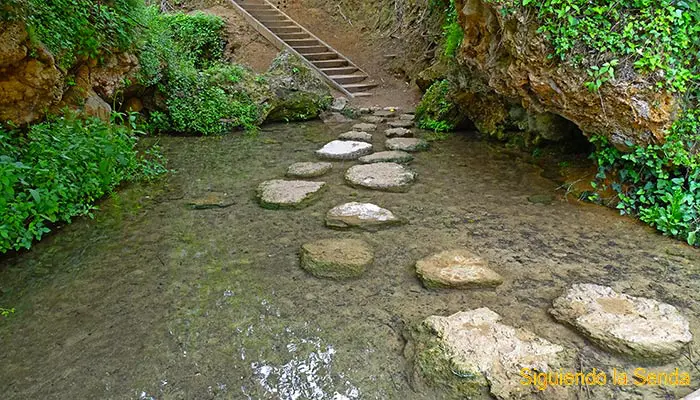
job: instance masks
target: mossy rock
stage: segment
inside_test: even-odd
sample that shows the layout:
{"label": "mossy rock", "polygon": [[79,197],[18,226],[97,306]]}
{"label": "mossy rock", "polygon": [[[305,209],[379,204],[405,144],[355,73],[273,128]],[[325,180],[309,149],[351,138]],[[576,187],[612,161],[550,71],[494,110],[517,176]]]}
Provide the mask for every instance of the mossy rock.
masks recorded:
{"label": "mossy rock", "polygon": [[443,132],[453,130],[464,123],[465,117],[455,99],[458,93],[457,87],[448,80],[443,80],[433,83],[423,96],[417,107],[415,116],[416,124],[420,128]]}

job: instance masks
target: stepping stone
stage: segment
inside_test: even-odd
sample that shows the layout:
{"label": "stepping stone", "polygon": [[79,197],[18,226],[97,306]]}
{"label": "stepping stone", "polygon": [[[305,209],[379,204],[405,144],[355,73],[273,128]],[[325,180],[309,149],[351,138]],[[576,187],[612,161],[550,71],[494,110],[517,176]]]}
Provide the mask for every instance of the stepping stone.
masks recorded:
{"label": "stepping stone", "polygon": [[384,131],[386,136],[387,137],[391,138],[392,137],[408,137],[412,136],[412,131],[408,129],[404,128],[390,128]]}
{"label": "stepping stone", "polygon": [[353,239],[325,239],[305,244],[301,248],[301,267],[316,277],[340,280],[355,278],[363,274],[366,269],[373,261],[373,253],[369,245],[364,241]]}
{"label": "stepping stone", "polygon": [[368,143],[356,141],[336,140],[328,143],[320,149],[315,152],[320,157],[327,159],[342,160],[352,160],[368,154],[372,152],[372,145]]}
{"label": "stepping stone", "polygon": [[392,121],[388,122],[389,127],[397,128],[401,127],[404,128],[408,128],[413,127],[414,124],[413,121],[401,120],[395,120],[397,121]]}
{"label": "stepping stone", "polygon": [[328,227],[337,228],[351,228],[355,227],[367,230],[376,230],[381,227],[399,224],[403,221],[395,216],[391,211],[370,203],[349,202],[335,207],[328,211],[325,222]]}
{"label": "stepping stone", "polygon": [[187,202],[187,205],[194,209],[202,209],[223,208],[228,207],[236,203],[234,201],[227,193],[219,192],[209,192],[202,196],[192,199]]}
{"label": "stepping stone", "polygon": [[338,137],[339,140],[345,140],[358,141],[367,142],[371,143],[373,138],[372,134],[366,132],[351,131],[340,134]]}
{"label": "stepping stone", "polygon": [[448,394],[445,398],[468,399],[489,397],[488,392],[496,399],[569,399],[572,394],[565,385],[551,385],[541,392],[536,385],[523,385],[521,371],[530,371],[529,376],[542,372],[558,373],[559,369],[568,366],[570,361],[563,347],[552,343],[524,329],[502,324],[500,315],[487,308],[480,308],[474,310],[459,312],[448,317],[431,316],[424,320],[414,335],[415,349],[414,376],[421,378],[430,386],[442,386]]}
{"label": "stepping stone", "polygon": [[301,162],[290,165],[286,174],[288,177],[297,178],[312,178],[321,176],[329,172],[332,168],[332,163],[326,162]]}
{"label": "stepping stone", "polygon": [[537,195],[532,195],[527,197],[528,201],[534,204],[540,204],[549,205],[553,202],[555,198],[554,195],[548,194],[535,194]]}
{"label": "stepping stone", "polygon": [[375,124],[367,123],[361,123],[353,125],[352,129],[356,131],[367,132],[372,132],[376,131],[377,127]]}
{"label": "stepping stone", "polygon": [[571,325],[582,334],[601,347],[609,351],[641,360],[667,361],[678,357],[687,344],[691,342],[693,337],[689,329],[689,322],[674,306],[651,299],[631,296],[615,292],[612,288],[593,284],[575,284],[563,295],[554,301],[550,314],[558,320]]}
{"label": "stepping stone", "polygon": [[397,163],[373,163],[353,166],[346,171],[345,178],[346,182],[351,186],[391,192],[407,192],[417,176],[414,172]]}
{"label": "stepping stone", "polygon": [[371,109],[366,107],[363,107],[359,108],[359,113],[362,114],[367,114],[371,113]]}
{"label": "stepping stone", "polygon": [[260,184],[257,190],[257,195],[260,205],[264,208],[272,209],[287,208],[302,208],[308,206],[314,201],[318,199],[320,193],[326,186],[325,182],[296,181],[276,180],[270,180]]}
{"label": "stepping stone", "polygon": [[407,121],[414,121],[415,117],[415,115],[413,114],[401,114],[399,118],[400,120]]}
{"label": "stepping stone", "polygon": [[429,145],[427,141],[421,139],[413,138],[392,138],[385,141],[385,147],[389,150],[396,150],[410,152],[415,152],[424,150],[428,149]]}
{"label": "stepping stone", "polygon": [[500,275],[488,267],[486,261],[466,250],[449,250],[419,260],[416,264],[416,273],[426,288],[456,288],[463,289],[485,287],[494,287],[499,285],[504,281]]}
{"label": "stepping stone", "polygon": [[331,110],[334,111],[338,112],[343,110],[347,107],[348,99],[344,97],[338,97],[337,99],[336,97],[330,107]]}
{"label": "stepping stone", "polygon": [[411,162],[414,158],[411,154],[401,151],[384,151],[382,152],[378,152],[368,155],[359,158],[358,160],[362,163],[366,164],[375,163],[391,162],[396,163],[407,163]]}
{"label": "stepping stone", "polygon": [[386,121],[386,118],[373,115],[369,116],[363,116],[359,119],[367,123],[373,124],[377,124],[382,123]]}

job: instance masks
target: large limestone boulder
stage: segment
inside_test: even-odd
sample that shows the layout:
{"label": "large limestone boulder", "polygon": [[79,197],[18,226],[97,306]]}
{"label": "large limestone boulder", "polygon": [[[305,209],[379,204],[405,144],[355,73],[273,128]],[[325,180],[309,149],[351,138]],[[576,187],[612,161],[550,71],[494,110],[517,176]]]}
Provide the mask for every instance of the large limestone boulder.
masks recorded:
{"label": "large limestone boulder", "polygon": [[409,190],[410,186],[416,178],[416,174],[412,171],[400,164],[394,163],[373,163],[353,166],[346,171],[345,178],[346,182],[350,185],[356,187],[393,192],[405,192]]}
{"label": "large limestone boulder", "polygon": [[419,260],[416,264],[416,272],[426,288],[460,288],[460,289],[498,286],[503,282],[503,278],[496,272],[489,268],[485,260],[466,250],[459,249],[445,251]]}
{"label": "large limestone boulder", "polygon": [[318,74],[301,61],[297,56],[285,50],[274,59],[268,71],[264,76],[274,96],[271,109],[267,117],[267,121],[300,121],[312,119],[318,117],[320,113],[331,105],[333,98],[328,87]]}
{"label": "large limestone boulder", "polygon": [[428,317],[417,330],[414,339],[414,374],[417,382],[440,387],[445,399],[467,399],[488,398],[489,394],[498,399],[563,399],[572,398],[572,394],[562,386],[551,386],[542,392],[534,386],[521,384],[523,371],[530,375],[536,372],[555,372],[566,365],[566,356],[563,347],[543,339],[528,331],[500,323],[501,316],[487,308],[480,308],[471,311],[459,312],[448,317],[436,316]]}
{"label": "large limestone boulder", "polygon": [[373,261],[373,253],[369,245],[364,241],[353,239],[325,239],[305,244],[301,247],[301,252],[300,256],[302,268],[317,277],[341,280],[359,277]]}
{"label": "large limestone boulder", "polygon": [[376,230],[383,227],[399,224],[403,221],[394,215],[391,211],[373,204],[369,203],[350,202],[335,207],[327,212],[325,221],[328,227],[337,228],[358,228],[368,230]]}
{"label": "large limestone boulder", "polygon": [[326,186],[325,182],[320,182],[285,180],[272,180],[261,183],[257,189],[257,195],[259,202],[262,207],[271,209],[286,208],[302,208],[308,206],[314,201],[318,199],[319,195]]}
{"label": "large limestone boulder", "polygon": [[555,300],[550,312],[557,320],[567,323],[599,346],[612,352],[638,359],[653,361],[665,361],[677,357],[685,346],[692,341],[692,335],[689,329],[689,322],[674,306],[651,299],[631,296],[619,293],[609,287],[592,284],[575,284],[563,295]]}
{"label": "large limestone boulder", "polygon": [[372,152],[373,147],[371,144],[364,142],[348,140],[335,140],[328,143],[315,152],[318,156],[325,159],[340,160],[353,160]]}

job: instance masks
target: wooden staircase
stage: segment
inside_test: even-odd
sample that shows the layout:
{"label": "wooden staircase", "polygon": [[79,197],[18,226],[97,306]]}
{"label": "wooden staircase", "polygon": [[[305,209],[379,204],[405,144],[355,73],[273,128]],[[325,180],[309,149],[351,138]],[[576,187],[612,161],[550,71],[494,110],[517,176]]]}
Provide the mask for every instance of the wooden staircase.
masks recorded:
{"label": "wooden staircase", "polygon": [[281,50],[286,49],[296,54],[311,68],[317,71],[331,86],[349,97],[371,96],[368,90],[379,85],[369,81],[367,74],[347,58],[297,23],[283,12],[265,0],[230,0],[234,6],[255,28],[260,33]]}

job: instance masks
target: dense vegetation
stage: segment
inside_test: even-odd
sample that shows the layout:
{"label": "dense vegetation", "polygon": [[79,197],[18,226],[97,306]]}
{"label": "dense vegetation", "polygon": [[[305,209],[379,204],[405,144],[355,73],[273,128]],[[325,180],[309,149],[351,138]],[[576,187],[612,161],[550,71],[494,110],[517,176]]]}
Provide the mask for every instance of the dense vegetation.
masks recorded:
{"label": "dense vegetation", "polygon": [[630,65],[658,89],[676,93],[684,102],[684,107],[662,145],[639,146],[628,143],[630,150],[622,152],[600,137],[592,138],[598,149],[593,155],[599,167],[597,186],[610,186],[618,193],[619,201],[618,208],[624,213],[635,215],[666,234],[686,240],[689,244],[700,245],[700,157],[698,143],[700,136],[699,106],[700,94],[700,3],[688,0],[621,0],[614,2],[603,0],[543,0],[489,0],[501,6],[502,13],[509,14],[519,8],[534,11],[540,25],[539,32],[547,36],[553,47],[551,57],[587,69],[590,80],[585,86],[594,93],[607,83],[615,80],[617,66]]}
{"label": "dense vegetation", "polygon": [[63,117],[56,117],[32,126],[26,131],[0,129],[0,254],[12,249],[29,248],[34,240],[38,240],[49,231],[52,223],[67,222],[76,216],[89,214],[94,208],[93,202],[109,192],[123,181],[155,176],[165,171],[157,155],[155,159],[147,159],[138,155],[135,149],[137,131],[134,124],[135,116],[130,116],[128,124],[106,123],[96,118],[84,119],[70,115]]}

